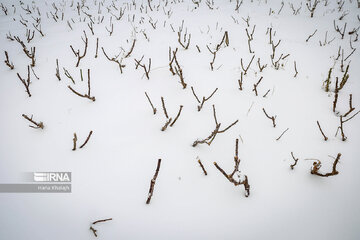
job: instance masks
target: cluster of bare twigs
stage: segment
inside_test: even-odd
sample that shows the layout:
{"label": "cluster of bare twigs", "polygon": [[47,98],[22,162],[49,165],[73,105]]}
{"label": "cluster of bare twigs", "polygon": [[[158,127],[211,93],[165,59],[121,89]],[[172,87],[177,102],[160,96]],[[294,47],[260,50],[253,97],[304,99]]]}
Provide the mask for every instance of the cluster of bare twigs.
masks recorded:
{"label": "cluster of bare twigs", "polygon": [[202,140],[197,140],[191,145],[194,147],[195,147],[199,144],[203,144],[205,143],[210,146],[213,141],[217,135],[217,134],[222,133],[223,133],[229,129],[236,124],[237,124],[238,120],[234,121],[234,122],[224,129],[220,131],[221,123],[218,123],[216,115],[215,105],[213,105],[213,114],[215,122],[215,128],[211,134],[206,138]]}
{"label": "cluster of bare twigs", "polygon": [[[173,127],[173,126],[178,119],[180,115],[183,108],[183,105],[180,105],[179,111],[174,119],[168,116],[167,110],[165,104],[164,98],[162,96],[161,98],[162,106],[164,113],[165,116],[167,120],[166,121],[164,125],[161,129],[161,131],[165,131],[166,130],[168,126]],[[152,102],[148,99],[150,102],[150,103]],[[155,111],[156,113],[156,108]]]}
{"label": "cluster of bare twigs", "polygon": [[88,92],[84,94],[81,94],[75,90],[69,85],[68,86],[69,89],[75,94],[81,97],[90,99],[90,100],[94,101],[96,100],[94,96],[91,96],[90,80],[90,69],[88,69]]}
{"label": "cluster of bare twigs", "polygon": [[218,88],[215,89],[210,96],[206,98],[204,95],[201,101],[200,101],[195,92],[193,87],[191,87],[192,92],[197,101],[200,105],[197,106],[198,111],[202,111],[201,110],[205,102],[209,100],[215,93],[218,89]]}
{"label": "cluster of bare twigs", "polygon": [[175,51],[171,51],[171,48],[169,48],[169,68],[170,72],[174,75],[178,75],[180,79],[180,82],[184,90],[187,86],[187,85],[184,80],[183,73],[183,71],[177,59],[176,53],[177,54],[178,49],[177,47]]}
{"label": "cluster of bare twigs", "polygon": [[[93,131],[91,130],[88,135],[85,141],[84,142],[79,148],[83,148],[88,142],[93,133]],[[74,133],[73,142],[73,146],[72,150],[75,151],[77,148],[77,135],[78,134]]]}
{"label": "cluster of bare twigs", "polygon": [[210,61],[210,65],[212,72],[214,69],[214,64],[217,52],[220,50],[221,46],[223,46],[225,43],[225,46],[229,46],[229,40],[228,33],[226,30],[225,32],[222,39],[218,45],[217,43],[215,50],[211,50],[209,46],[207,44],[207,48],[212,55],[213,53],[213,58],[211,62]]}
{"label": "cluster of bare twigs", "polygon": [[178,34],[178,41],[179,43],[185,50],[189,48],[191,38],[191,34],[189,34],[188,39],[186,39],[187,33],[186,31],[183,37],[183,42],[181,39],[181,31],[179,31]]}
{"label": "cluster of bare twigs", "polygon": [[108,60],[114,62],[118,64],[120,71],[121,75],[123,72],[123,68],[127,65],[122,64],[122,62],[123,58],[122,57],[119,61],[118,58],[120,55],[120,53],[117,55],[111,58],[107,55],[103,47],[101,48],[103,52],[103,53]]}
{"label": "cluster of bare twigs", "polygon": [[31,66],[34,67],[35,65],[36,60],[35,59],[35,52],[36,48],[35,47],[31,47],[30,51],[29,51],[24,43],[18,36],[14,36],[14,39],[22,46],[23,50],[23,51],[27,57],[31,59]]}
{"label": "cluster of bare twigs", "polygon": [[143,57],[139,60],[134,59],[136,64],[135,63],[136,67],[137,70],[138,66],[142,67],[144,70],[146,78],[149,80],[149,75],[151,68],[151,58],[149,58],[149,63],[147,67],[146,65],[141,63],[142,60],[144,56],[141,56]]}
{"label": "cluster of bare twigs", "polygon": [[244,179],[242,181],[240,174],[239,166],[240,162],[240,158],[238,156],[238,139],[236,139],[235,151],[234,162],[234,169],[231,174],[227,174],[215,161],[214,163],[215,167],[232,183],[236,186],[240,185],[244,185],[245,191],[245,195],[247,198],[250,194],[250,186],[248,182],[248,178],[247,175],[244,175]]}
{"label": "cluster of bare twigs", "polygon": [[84,49],[83,54],[80,54],[80,50],[78,49],[76,52],[74,49],[72,46],[71,44],[70,47],[72,51],[77,58],[76,68],[77,67],[78,67],[80,63],[80,60],[85,57],[86,53],[87,53],[88,43],[88,39],[85,31],[83,31],[85,37],[85,41],[83,37],[82,39],[85,45]]}
{"label": "cluster of bare twigs", "polygon": [[320,160],[313,162],[313,166],[310,173],[318,176],[325,177],[333,176],[338,174],[339,173],[336,168],[341,156],[341,153],[338,153],[336,158],[334,162],[333,161],[332,171],[324,174],[325,173],[320,173],[319,171],[322,165]]}

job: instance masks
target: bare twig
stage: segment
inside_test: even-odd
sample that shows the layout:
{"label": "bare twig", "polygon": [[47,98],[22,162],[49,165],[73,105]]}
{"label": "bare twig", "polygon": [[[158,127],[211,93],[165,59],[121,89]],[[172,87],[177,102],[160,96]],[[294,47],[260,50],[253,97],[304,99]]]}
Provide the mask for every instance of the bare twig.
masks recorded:
{"label": "bare twig", "polygon": [[267,118],[271,119],[273,124],[274,129],[276,126],[275,122],[276,116],[277,115],[273,116],[270,117],[267,113],[264,108],[262,109]]}
{"label": "bare twig", "polygon": [[154,116],[155,115],[157,110],[153,105],[147,93],[145,91],[145,94],[152,108],[153,112]]}
{"label": "bare twig", "polygon": [[43,122],[36,122],[32,119],[32,115],[31,118],[24,114],[22,114],[23,117],[30,122],[36,126],[29,125],[29,127],[37,129],[39,128],[42,129],[44,128],[44,126]]}
{"label": "bare twig", "polygon": [[282,132],[282,133],[276,140],[276,141],[280,140],[280,139],[289,129],[288,127],[286,130]]}
{"label": "bare twig", "polygon": [[14,66],[12,62],[10,63],[8,55],[8,53],[9,52],[5,51],[6,60],[4,61],[6,64],[11,70],[14,69]]}
{"label": "bare twig", "polygon": [[297,163],[299,159],[294,157],[293,152],[291,152],[291,155],[294,161],[294,164],[292,164],[291,163],[290,168],[293,170]]}
{"label": "bare twig", "polygon": [[27,69],[28,71],[27,80],[23,79],[20,75],[21,74],[17,73],[18,78],[19,78],[25,87],[29,97],[31,97],[31,92],[30,94],[29,86],[31,82],[30,81],[30,66],[28,66]]}
{"label": "bare twig", "polygon": [[85,31],[83,31],[83,32],[85,36],[85,45],[83,54],[80,54],[80,50],[75,51],[73,47],[72,46],[71,44],[70,47],[72,50],[74,54],[78,59],[76,65],[76,67],[78,67],[80,63],[80,60],[85,57],[85,56],[87,52],[88,43],[88,39]]}
{"label": "bare twig", "polygon": [[[246,174],[244,180],[241,180],[240,177],[240,173],[239,168],[240,160],[237,154],[238,144],[238,139],[236,139],[236,151],[234,159],[234,169],[232,173],[231,174],[227,174],[215,161],[214,163],[215,167],[232,183],[236,186],[240,185],[244,185],[245,191],[245,195],[247,198],[250,194],[250,185],[249,185],[247,176]],[[235,176],[239,179],[234,179],[234,176],[236,172],[238,176]]]}
{"label": "bare twig", "polygon": [[180,105],[180,107],[177,115],[170,125],[171,128],[175,123],[179,117],[181,113],[183,106],[184,105]]}
{"label": "bare twig", "polygon": [[204,167],[200,159],[198,159],[198,162],[205,175],[207,175],[207,172]]}
{"label": "bare twig", "polygon": [[341,156],[341,153],[338,153],[336,158],[334,162],[333,161],[332,171],[324,174],[319,172],[320,168],[321,168],[321,164],[320,160],[313,162],[313,166],[311,170],[311,174],[312,174],[323,177],[327,177],[337,175],[339,173],[336,169],[336,167],[338,163]]}
{"label": "bare twig", "polygon": [[161,159],[158,159],[157,167],[154,175],[150,183],[150,186],[148,196],[146,203],[147,204],[149,204],[151,200],[153,194],[154,188],[156,181],[160,168],[161,163]]}
{"label": "bare twig", "polygon": [[76,150],[77,136],[75,132],[74,134],[73,143],[73,147],[72,151],[75,151]]}
{"label": "bare twig", "polygon": [[324,133],[320,125],[319,121],[317,121],[317,124],[321,133],[324,138],[325,142],[326,140],[327,142],[328,138]]}
{"label": "bare twig", "polygon": [[81,148],[83,148],[88,142],[93,132],[92,129],[89,133],[89,134],[85,141],[80,147]]}

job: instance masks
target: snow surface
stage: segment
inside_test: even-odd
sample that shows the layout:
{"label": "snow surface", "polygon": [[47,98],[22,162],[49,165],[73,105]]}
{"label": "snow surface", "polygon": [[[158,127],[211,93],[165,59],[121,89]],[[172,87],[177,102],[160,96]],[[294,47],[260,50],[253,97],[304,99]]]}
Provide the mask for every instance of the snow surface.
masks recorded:
{"label": "snow surface", "polygon": [[[335,137],[340,115],[349,110],[349,94],[353,94],[354,115],[360,108],[360,58],[359,41],[347,33],[360,26],[358,4],[356,0],[346,0],[340,11],[337,1],[320,1],[312,19],[306,5],[307,1],[284,1],[284,6],[280,13],[281,1],[245,0],[236,12],[236,1],[217,0],[200,2],[198,7],[193,1],[151,1],[153,12],[145,1],[113,1],[116,8],[126,10],[121,20],[112,19],[114,30],[111,37],[104,27],[110,28],[110,13],[119,14],[110,1],[86,0],[80,12],[81,22],[76,9],[77,1],[55,1],[58,19],[56,23],[50,12],[56,13],[51,1],[21,1],[0,0],[8,10],[8,16],[0,9],[0,52],[7,51],[16,68],[11,70],[4,64],[0,64],[0,182],[16,182],[24,172],[50,171],[69,171],[73,174],[72,193],[53,194],[47,193],[0,193],[0,239],[95,239],[89,228],[93,221],[110,217],[114,220],[95,225],[100,239],[360,239],[360,173],[360,123],[359,115],[344,124],[344,131],[348,139],[343,142],[340,135]],[[250,196],[246,199],[243,186],[234,186],[214,167],[215,161],[227,172],[233,171],[235,138],[239,138],[240,171],[249,177]],[[30,60],[24,53],[20,44],[5,37],[9,32],[23,40],[28,48],[36,46],[36,64],[34,68],[38,81],[31,72],[30,99],[16,73],[25,77]],[[343,74],[340,69],[341,57],[336,61],[339,45],[344,51],[344,58],[352,52],[350,41],[356,50],[345,62],[345,66],[350,63],[349,80],[339,94],[337,114],[332,112],[336,76],[342,78]],[[244,80],[243,91],[239,90],[238,81],[241,73],[240,58],[247,64],[253,55],[248,52],[245,20],[249,15],[250,31],[256,26],[251,46],[256,56]],[[223,134],[218,134],[210,146],[202,144],[192,148],[194,140],[206,138],[215,128],[212,110],[213,103],[216,107],[217,118],[224,128],[238,119],[238,123]],[[178,49],[177,57],[183,71],[187,88],[183,89],[177,76],[172,76],[168,66],[169,47]],[[321,172],[331,172],[334,157],[339,153],[343,154],[337,167],[339,174],[325,178],[309,174],[314,159],[321,159],[322,165]],[[278,71],[273,68],[270,60],[271,48],[267,31],[272,26],[274,42],[281,40],[275,56],[290,54]],[[36,31],[34,39],[30,43],[26,43],[26,27],[19,22],[22,18],[28,21],[28,28],[34,30],[32,24],[38,15],[32,6],[40,8],[43,37]],[[106,59],[100,47],[111,57],[129,50],[135,37],[136,45],[130,57],[123,60],[126,67],[121,75],[117,64]],[[164,97],[169,116],[175,118],[180,105],[184,106],[177,123],[165,131],[160,130],[166,121],[161,105],[161,96]],[[86,31],[89,41],[87,53],[76,69],[76,59],[69,46],[83,51],[82,32]],[[87,69],[91,69],[91,92],[96,98],[95,102],[77,96],[68,89],[68,84],[81,93],[87,92]],[[191,36],[190,48],[185,51],[177,41],[177,32],[184,19],[184,28]],[[206,44],[213,50],[219,44],[226,30],[229,35],[229,47],[222,46],[216,55],[214,70],[209,69],[212,55],[207,49]],[[145,204],[151,179],[154,175],[158,157],[162,162],[151,203]],[[152,58],[150,80],[146,79],[142,68],[135,69],[135,60],[144,56],[143,63]],[[197,102],[191,91],[192,85],[200,99],[218,89],[201,111],[197,111]],[[44,121],[44,130],[30,128],[21,114],[33,115],[35,120]],[[73,132],[77,133],[79,146],[85,139],[91,129],[93,134],[85,148],[72,151]],[[330,93],[326,93],[323,88],[329,69],[334,66]],[[334,30],[333,19],[341,29],[347,23],[344,39]],[[271,115],[276,115],[276,129],[265,116],[262,107]],[[91,14],[94,19],[94,37],[87,25],[91,21],[82,11]],[[158,111],[155,116],[145,96],[146,90]],[[259,96],[254,96],[253,86],[262,75],[263,79],[258,88]],[[56,59],[59,60],[61,82],[55,77]],[[329,140],[325,142],[315,122],[320,123]],[[260,73],[256,62],[259,57],[267,67]],[[300,160],[292,171],[291,151]],[[63,66],[74,77],[75,85],[64,75]],[[209,175],[204,175],[196,159],[200,158]],[[96,38],[99,38],[99,57],[95,59]],[[294,15],[290,7],[291,2],[296,9],[302,6],[298,14]],[[326,31],[329,44],[320,47],[319,41],[324,41]],[[290,128],[279,141],[275,140],[286,128]],[[317,29],[316,34],[308,41],[304,40]],[[150,19],[157,24],[155,30],[149,23]],[[295,79],[294,60],[299,73]],[[80,68],[84,74],[84,82],[80,80]],[[25,14],[27,4],[33,13]],[[338,20],[343,13],[349,13],[342,20]],[[100,24],[98,16],[105,18]],[[268,96],[261,97],[269,90]]]}

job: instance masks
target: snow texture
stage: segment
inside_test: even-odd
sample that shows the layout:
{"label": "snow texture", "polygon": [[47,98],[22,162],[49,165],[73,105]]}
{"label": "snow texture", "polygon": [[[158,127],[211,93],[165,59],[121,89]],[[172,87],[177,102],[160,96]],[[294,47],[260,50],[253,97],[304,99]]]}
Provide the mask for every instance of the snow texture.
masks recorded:
{"label": "snow texture", "polygon": [[[23,172],[52,171],[72,171],[72,193],[0,193],[0,239],[96,239],[89,227],[96,220],[110,218],[114,220],[94,225],[99,239],[352,239],[360,239],[360,173],[360,115],[343,124],[346,141],[335,135],[341,118],[349,109],[349,93],[355,110],[343,119],[348,119],[360,109],[360,57],[359,43],[360,9],[356,0],[331,1],[319,0],[312,18],[306,5],[316,1],[226,0],[158,0],[148,1],[71,0],[55,1],[20,1],[0,0],[8,14],[0,9],[0,50],[3,62],[0,67],[0,182],[16,182]],[[214,165],[214,161],[229,174],[234,169],[235,139],[239,139],[240,179],[247,175],[251,188],[249,197],[245,197],[244,186],[233,186]],[[18,42],[7,39],[8,34],[19,37],[29,50],[36,46],[34,71],[39,79],[30,71],[30,98],[16,73],[26,79],[28,66],[31,62]],[[210,146],[204,143],[192,148],[193,141],[207,138],[215,128],[212,104],[216,107],[217,119],[221,130],[237,120],[237,124],[215,138]],[[337,168],[339,175],[323,177],[309,174],[315,158],[321,160],[321,173],[331,172],[334,159],[338,153],[342,154]],[[175,51],[187,86],[184,90],[178,76],[169,72],[169,47]],[[342,50],[345,70],[349,64],[349,79],[339,93],[335,114],[333,108],[336,76],[340,82],[344,74],[341,70]],[[174,119],[181,104],[183,108],[179,120],[172,126],[161,132],[166,120],[160,97],[164,98],[169,117]],[[145,203],[159,157],[162,161],[150,205]],[[87,69],[91,76],[91,96],[96,96],[96,101],[76,96],[67,85],[82,94],[87,93]],[[76,68],[77,59],[69,46],[84,51],[84,30],[88,39],[87,53]],[[289,54],[275,69],[271,61],[272,47],[269,43],[270,27],[274,44],[281,40],[275,52],[274,61]],[[207,48],[214,51],[226,32],[229,38],[229,45],[222,44],[216,54],[213,71],[210,66],[213,56]],[[245,68],[254,54],[254,59],[243,79],[243,91],[238,90],[241,71],[241,58]],[[22,113],[44,123],[44,129],[32,129]],[[185,33],[191,36],[189,48],[185,49],[178,43],[178,31],[182,27],[181,42]],[[207,97],[217,88],[217,92],[197,111],[198,103],[191,90],[192,85],[201,102],[203,96]],[[142,67],[134,68],[141,56],[146,67],[151,57],[151,67],[148,81]],[[101,47],[111,58],[118,55],[124,66],[122,75],[117,64],[106,59]],[[332,67],[330,91],[325,93],[324,84]],[[245,28],[251,33],[255,25],[250,53]],[[34,38],[28,43],[25,29],[35,30]],[[44,37],[32,26],[38,17]],[[12,71],[6,64],[4,51],[8,52],[9,60],[15,65]],[[264,114],[263,107],[270,116],[276,116],[276,128]],[[74,132],[78,136],[78,149],[72,152]],[[328,140],[324,141],[315,121],[319,121]],[[144,93],[148,94],[157,111],[155,115]],[[92,129],[93,133],[85,147],[79,148]],[[334,29],[334,20],[340,31],[346,25],[344,37]],[[130,49],[135,38],[136,42],[130,57],[123,58]],[[299,161],[292,171],[292,152]],[[65,76],[63,67],[71,74],[76,84]],[[55,77],[58,58],[61,81]],[[264,77],[257,87],[258,97],[252,89],[261,77]],[[204,175],[197,159],[201,160],[208,174]],[[267,68],[260,72],[257,59]],[[95,58],[97,37],[99,41],[98,57]],[[87,25],[93,21],[94,36]],[[294,60],[299,71],[295,78]],[[280,140],[275,140],[288,128]],[[124,13],[119,21],[120,8]],[[79,77],[82,68],[84,81]]]}

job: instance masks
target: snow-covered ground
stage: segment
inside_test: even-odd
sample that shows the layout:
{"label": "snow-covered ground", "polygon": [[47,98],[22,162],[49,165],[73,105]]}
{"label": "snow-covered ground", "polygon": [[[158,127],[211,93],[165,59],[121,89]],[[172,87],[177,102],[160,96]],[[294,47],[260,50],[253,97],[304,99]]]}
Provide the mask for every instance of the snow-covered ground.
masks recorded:
{"label": "snow-covered ground", "polygon": [[[340,132],[335,136],[341,119],[349,110],[349,94],[352,94],[352,105],[355,109],[342,120],[350,119],[360,108],[360,53],[359,46],[360,9],[356,0],[318,1],[312,18],[310,12],[316,0],[306,1],[246,0],[242,1],[196,0],[111,1],[107,0],[20,1],[0,0],[7,14],[0,8],[0,51],[4,62],[5,50],[14,66],[13,71],[4,63],[0,65],[0,183],[19,183],[24,172],[72,172],[72,193],[0,193],[0,239],[95,239],[90,226],[95,228],[100,239],[360,239],[360,173],[360,115],[342,124],[347,140],[343,142]],[[250,197],[245,197],[244,185],[235,186],[215,167],[214,161],[229,174],[234,170],[235,140],[239,138],[240,180],[247,176],[250,186]],[[26,80],[27,66],[31,64],[16,36],[23,42],[29,51],[35,46],[35,65],[30,72],[30,98],[16,73]],[[216,109],[216,116],[222,130],[238,119],[236,124],[223,133],[218,133],[212,143],[193,146],[194,141],[206,139],[215,129],[212,104]],[[187,85],[184,90],[179,76],[169,72],[169,47],[174,51]],[[316,158],[321,161],[320,173],[331,173],[337,153],[341,153],[336,176],[322,177],[310,173]],[[333,110],[336,76],[342,81],[347,65],[349,79],[339,92],[335,114]],[[162,159],[161,165],[150,204],[145,204],[158,159]],[[161,131],[167,121],[162,106],[162,96],[169,116],[174,120],[182,104],[181,114],[173,126]],[[88,39],[87,53],[76,68],[77,58],[69,46],[84,53],[84,30]],[[67,86],[82,94],[88,91],[87,70],[91,76],[91,94],[97,101],[77,96]],[[191,86],[200,100],[219,88],[199,112]],[[151,57],[151,67],[148,80],[141,65],[136,70],[136,61],[143,57],[146,68]],[[22,113],[45,125],[44,129],[32,129]],[[273,66],[270,56],[273,52],[270,40],[270,28],[274,47],[281,40],[275,51],[274,62],[280,58],[278,69]],[[117,63],[109,61],[103,53],[102,47],[110,58],[117,56],[124,66],[122,74]],[[243,78],[241,91],[238,82],[242,74],[241,58],[245,69],[253,56],[253,61]],[[329,92],[325,92],[324,83],[332,67]],[[180,30],[182,44],[190,38],[189,49],[184,49],[177,40]],[[148,94],[157,111],[155,115],[144,93]],[[263,107],[270,116],[276,116],[274,128],[271,120],[264,115]],[[251,34],[255,25],[249,53],[247,30]],[[78,138],[76,151],[72,151],[74,132]],[[294,163],[291,152],[299,159],[293,170],[289,166]],[[90,131],[94,131],[87,144],[80,149]],[[27,28],[35,37],[28,42],[26,36]],[[60,82],[56,76],[56,58],[59,64]],[[94,221],[107,218],[113,220],[92,225]],[[326,142],[318,129],[317,120],[327,138]],[[208,174],[204,175],[197,159],[202,162]],[[64,67],[73,78],[75,84],[64,74]],[[228,39],[217,48],[227,31]],[[208,50],[217,51],[212,71],[213,54]],[[258,97],[252,88],[262,78],[257,87]],[[268,65],[260,73],[258,59],[261,65]],[[126,56],[135,40],[135,45],[131,54]],[[295,78],[294,61],[298,72]],[[95,59],[98,37],[98,53]],[[94,35],[88,25],[93,26]],[[275,140],[287,129],[280,139]],[[43,37],[35,27],[42,31]]]}

